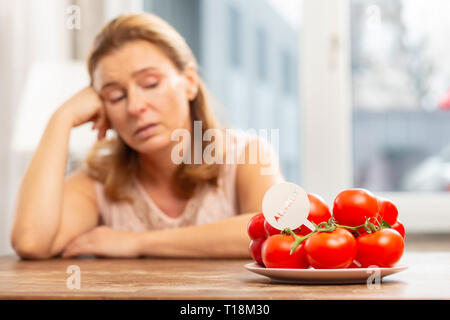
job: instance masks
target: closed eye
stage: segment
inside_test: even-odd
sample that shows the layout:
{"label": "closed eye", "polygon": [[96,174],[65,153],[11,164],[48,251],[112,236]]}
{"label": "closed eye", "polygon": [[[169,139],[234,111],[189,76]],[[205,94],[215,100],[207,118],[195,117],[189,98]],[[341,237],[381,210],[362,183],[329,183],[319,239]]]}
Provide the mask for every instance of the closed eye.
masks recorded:
{"label": "closed eye", "polygon": [[149,85],[144,86],[144,88],[150,89],[153,88],[157,87],[159,83],[157,82],[155,83],[153,83]]}
{"label": "closed eye", "polygon": [[125,97],[124,95],[117,98],[108,100],[110,101],[109,102],[113,104],[118,102],[124,99]]}

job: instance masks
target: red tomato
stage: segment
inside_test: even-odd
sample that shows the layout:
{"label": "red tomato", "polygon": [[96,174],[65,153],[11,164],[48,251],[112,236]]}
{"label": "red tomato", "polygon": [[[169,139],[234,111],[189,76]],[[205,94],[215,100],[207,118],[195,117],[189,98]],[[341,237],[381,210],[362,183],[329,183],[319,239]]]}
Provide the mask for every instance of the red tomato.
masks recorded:
{"label": "red tomato", "polygon": [[311,231],[311,230],[307,227],[303,225],[302,225],[299,231],[297,228],[298,232],[295,232],[296,234],[300,236],[304,236],[312,232]]}
{"label": "red tomato", "polygon": [[265,218],[263,214],[264,213],[258,213],[251,218],[248,224],[247,229],[249,237],[253,240],[265,237],[266,235],[264,229],[264,224]]}
{"label": "red tomato", "polygon": [[400,233],[392,229],[383,229],[376,232],[362,235],[356,239],[358,250],[357,255],[355,259],[365,268],[374,265],[380,267],[392,267],[399,261],[403,254],[404,248],[404,241]]}
{"label": "red tomato", "polygon": [[249,250],[251,255],[253,259],[254,260],[261,265],[264,266],[264,264],[261,255],[261,248],[266,238],[258,238],[260,239],[251,240],[249,246]]}
{"label": "red tomato", "polygon": [[277,229],[268,223],[267,220],[264,223],[264,228],[266,236],[268,237],[272,235],[279,234],[282,232],[281,230]]}
{"label": "red tomato", "polygon": [[403,224],[400,220],[396,219],[398,220],[392,225],[391,224],[392,229],[393,229],[399,232],[401,236],[405,239],[405,228]]}
{"label": "red tomato", "polygon": [[295,240],[292,235],[277,234],[266,239],[262,246],[261,254],[264,265],[268,268],[299,268],[303,269],[308,268],[308,264],[306,260],[304,247],[303,243],[299,244],[295,251],[291,255],[290,252],[292,246]]}
{"label": "red tomato", "polygon": [[[266,236],[269,237],[269,236],[282,233],[282,230],[280,230],[276,228],[269,224],[270,223],[266,220],[264,223],[264,228]],[[296,234],[300,234],[300,229],[298,228],[292,231]]]}
{"label": "red tomato", "polygon": [[305,242],[305,247],[307,260],[311,266],[317,269],[347,268],[352,264],[357,252],[356,241],[353,235],[345,229],[341,228],[337,228],[331,232],[318,232],[309,237]]}
{"label": "red tomato", "polygon": [[338,224],[350,226],[355,226],[364,224],[367,217],[368,218],[375,217],[378,212],[378,203],[377,199],[370,191],[363,189],[347,189],[338,194],[334,201],[333,210],[333,215]]}
{"label": "red tomato", "polygon": [[331,213],[327,204],[323,198],[318,195],[309,192],[308,196],[310,203],[310,209],[308,217],[308,220],[318,225],[322,222],[327,222],[331,217]]}
{"label": "red tomato", "polygon": [[389,200],[384,198],[378,197],[379,211],[381,218],[391,225],[392,226],[397,221],[398,213],[397,207],[395,206],[393,202]]}
{"label": "red tomato", "polygon": [[[318,195],[312,193],[308,193],[308,197],[310,202],[310,210],[308,216],[308,220],[318,225],[322,222],[327,222],[331,217],[331,213],[327,204],[323,198]],[[299,235],[306,235],[312,232],[309,228],[304,225],[301,225]]]}

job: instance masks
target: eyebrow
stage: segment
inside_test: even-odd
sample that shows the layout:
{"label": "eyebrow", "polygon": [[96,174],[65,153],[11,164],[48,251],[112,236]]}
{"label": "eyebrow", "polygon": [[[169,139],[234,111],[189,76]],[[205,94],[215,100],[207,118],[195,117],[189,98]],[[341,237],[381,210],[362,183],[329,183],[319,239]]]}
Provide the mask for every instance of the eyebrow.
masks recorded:
{"label": "eyebrow", "polygon": [[158,68],[151,66],[149,67],[147,67],[136,71],[132,73],[132,75],[133,77],[141,73],[152,70],[158,70]]}
{"label": "eyebrow", "polygon": [[[142,69],[136,71],[132,73],[132,77],[134,77],[141,73],[152,70],[158,70],[158,68],[151,66],[150,67],[146,67]],[[112,81],[110,82],[108,82],[101,87],[100,91],[101,91],[108,87],[114,86],[119,84],[118,82]]]}

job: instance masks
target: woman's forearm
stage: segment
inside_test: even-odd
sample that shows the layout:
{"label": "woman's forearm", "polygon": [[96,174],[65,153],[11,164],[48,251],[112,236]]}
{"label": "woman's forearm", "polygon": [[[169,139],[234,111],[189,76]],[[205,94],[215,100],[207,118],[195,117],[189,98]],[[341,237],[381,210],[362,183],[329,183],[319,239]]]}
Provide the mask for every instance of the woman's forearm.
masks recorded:
{"label": "woman's forearm", "polygon": [[57,111],[53,115],[49,121],[38,146],[24,174],[17,196],[14,221],[11,233],[11,243],[16,250],[30,250],[33,245],[32,252],[38,251],[51,245],[59,226],[66,163],[67,159],[69,139],[71,127],[70,118]]}
{"label": "woman's forearm", "polygon": [[247,226],[250,219],[255,213],[247,213],[216,222],[208,224],[171,229],[160,230],[144,232],[139,235],[139,255],[152,257],[180,257],[203,258],[250,258],[248,246],[250,240],[247,234]]}

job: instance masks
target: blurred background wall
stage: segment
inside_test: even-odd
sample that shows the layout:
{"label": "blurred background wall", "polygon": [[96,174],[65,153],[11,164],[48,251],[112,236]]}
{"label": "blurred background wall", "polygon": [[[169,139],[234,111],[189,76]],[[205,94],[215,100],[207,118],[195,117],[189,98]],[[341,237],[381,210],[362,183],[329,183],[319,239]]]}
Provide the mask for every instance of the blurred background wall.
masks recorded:
{"label": "blurred background wall", "polygon": [[[1,84],[0,91],[4,103],[1,110],[1,141],[2,151],[0,175],[2,183],[0,199],[2,211],[1,223],[0,253],[12,252],[9,243],[9,233],[15,196],[23,173],[36,147],[49,116],[64,100],[88,83],[84,63],[95,35],[105,23],[122,13],[146,11],[155,13],[173,25],[186,39],[197,58],[200,66],[199,71],[218,102],[215,108],[223,122],[229,126],[244,129],[262,129],[281,128],[282,134],[291,136],[288,141],[282,140],[280,147],[284,172],[288,179],[300,183],[299,149],[290,147],[299,143],[297,72],[298,20],[299,12],[295,13],[287,20],[271,2],[254,0],[244,1],[224,0],[206,1],[152,0],[132,1],[110,0],[66,0],[20,0],[13,3],[1,0],[0,4],[1,26],[0,44]],[[88,146],[94,142],[95,136],[84,128],[75,128],[72,133],[67,172],[77,166],[88,150]],[[292,1],[297,11],[300,7]]]}

